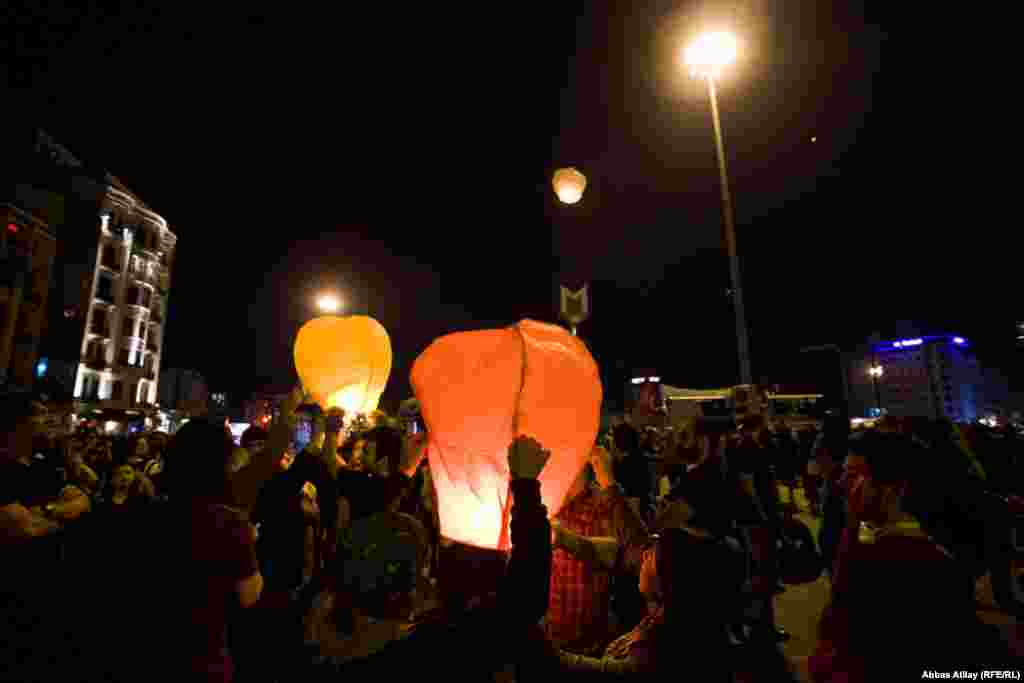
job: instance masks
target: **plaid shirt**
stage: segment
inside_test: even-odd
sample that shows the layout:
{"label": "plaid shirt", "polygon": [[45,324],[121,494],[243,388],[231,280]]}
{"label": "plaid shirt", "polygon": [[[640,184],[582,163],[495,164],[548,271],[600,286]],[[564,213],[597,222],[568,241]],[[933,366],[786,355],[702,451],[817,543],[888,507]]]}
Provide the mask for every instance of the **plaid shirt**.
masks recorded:
{"label": "plaid shirt", "polygon": [[[549,638],[561,648],[581,654],[600,653],[609,641],[610,574],[576,559],[565,550],[560,548],[553,551],[549,607],[545,620],[545,629]],[[642,552],[648,538],[648,532],[643,522],[616,487],[604,491],[591,487],[566,504],[555,518],[567,530],[586,537],[615,537],[620,547],[617,571],[638,574],[642,560]]]}

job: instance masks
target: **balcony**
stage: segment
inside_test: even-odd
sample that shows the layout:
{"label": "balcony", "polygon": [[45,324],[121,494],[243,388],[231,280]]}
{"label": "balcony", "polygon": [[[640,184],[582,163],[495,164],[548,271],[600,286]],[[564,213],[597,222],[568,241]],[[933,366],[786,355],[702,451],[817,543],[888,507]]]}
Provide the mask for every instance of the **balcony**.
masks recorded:
{"label": "balcony", "polygon": [[132,277],[136,282],[146,283],[155,286],[158,284],[158,276],[150,274],[144,270],[134,270],[130,272]]}

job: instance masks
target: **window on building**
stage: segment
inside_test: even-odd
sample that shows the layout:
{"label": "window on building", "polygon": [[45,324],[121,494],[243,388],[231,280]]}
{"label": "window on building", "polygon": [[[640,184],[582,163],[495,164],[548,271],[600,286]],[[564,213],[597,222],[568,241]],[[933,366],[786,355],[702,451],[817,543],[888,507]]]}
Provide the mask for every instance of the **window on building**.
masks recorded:
{"label": "window on building", "polygon": [[116,400],[121,400],[123,397],[124,386],[122,380],[117,380],[113,382],[111,395],[111,399]]}
{"label": "window on building", "polygon": [[139,390],[138,399],[139,403],[148,403],[148,383],[144,381],[140,381],[139,386]]}
{"label": "window on building", "polygon": [[130,406],[135,406],[138,393],[138,388],[137,384],[132,383],[129,387],[129,402]]}
{"label": "window on building", "polygon": [[98,377],[86,377],[84,381],[85,390],[84,392],[86,400],[98,400],[99,396],[100,381]]}
{"label": "window on building", "polygon": [[150,306],[152,293],[150,289],[146,288],[142,288],[141,295],[142,293],[142,300],[140,305],[147,308]]}
{"label": "window on building", "polygon": [[101,273],[99,277],[96,297],[104,301],[110,302],[114,302],[113,291],[113,279],[108,273]]}
{"label": "window on building", "polygon": [[118,362],[122,365],[127,366],[129,365],[130,355],[129,349],[125,348],[121,348],[119,352]]}
{"label": "window on building", "polygon": [[116,270],[118,269],[117,258],[116,252],[112,245],[107,244],[103,246],[101,263],[106,267]]}
{"label": "window on building", "polygon": [[98,308],[93,311],[91,326],[91,331],[96,334],[105,334],[107,329],[107,317],[106,312],[103,308]]}

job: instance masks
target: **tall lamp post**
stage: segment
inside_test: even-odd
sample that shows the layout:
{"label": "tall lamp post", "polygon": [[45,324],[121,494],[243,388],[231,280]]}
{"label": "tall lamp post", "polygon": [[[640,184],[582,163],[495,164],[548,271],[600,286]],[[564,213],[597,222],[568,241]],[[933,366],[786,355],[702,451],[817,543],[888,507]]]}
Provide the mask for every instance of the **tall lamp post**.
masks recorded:
{"label": "tall lamp post", "polygon": [[748,385],[753,383],[749,344],[736,243],[733,209],[717,100],[716,79],[723,69],[735,61],[737,53],[737,41],[731,34],[718,32],[703,35],[687,47],[684,53],[684,62],[694,76],[706,79],[711,106],[721,189],[727,247],[729,257],[741,382]]}
{"label": "tall lamp post", "polygon": [[873,385],[876,403],[876,412],[881,416],[881,403],[880,396],[879,379],[884,375],[883,366],[876,364],[869,368],[869,374],[872,378]]}

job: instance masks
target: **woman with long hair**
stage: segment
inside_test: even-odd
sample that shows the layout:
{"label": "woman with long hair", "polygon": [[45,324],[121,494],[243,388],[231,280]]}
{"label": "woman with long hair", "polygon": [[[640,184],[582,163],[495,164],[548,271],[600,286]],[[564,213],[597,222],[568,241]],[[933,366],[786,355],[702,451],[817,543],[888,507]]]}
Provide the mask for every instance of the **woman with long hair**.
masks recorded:
{"label": "woman with long hair", "polygon": [[[117,665],[113,680],[135,680],[144,667],[160,666],[162,675],[180,680],[231,682],[235,668],[227,644],[227,620],[230,609],[255,605],[261,593],[263,581],[255,555],[256,530],[233,500],[229,468],[235,445],[222,421],[193,419],[179,430],[169,445],[162,482],[169,498],[166,503],[151,506],[134,526],[139,532],[125,539],[125,554],[134,558],[132,576],[146,579],[132,588],[141,591],[143,586],[160,585],[163,589],[147,592],[146,605],[131,605],[120,616],[121,638],[109,638],[109,642],[130,644],[125,650],[138,653],[138,660],[122,661],[124,655],[112,653],[109,660]],[[153,660],[146,644],[155,641],[164,643],[165,657]]]}

